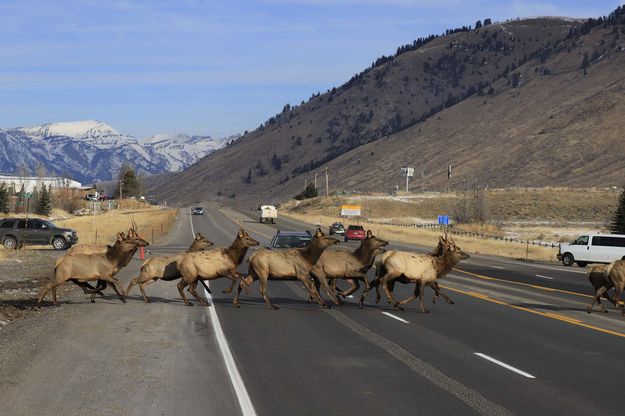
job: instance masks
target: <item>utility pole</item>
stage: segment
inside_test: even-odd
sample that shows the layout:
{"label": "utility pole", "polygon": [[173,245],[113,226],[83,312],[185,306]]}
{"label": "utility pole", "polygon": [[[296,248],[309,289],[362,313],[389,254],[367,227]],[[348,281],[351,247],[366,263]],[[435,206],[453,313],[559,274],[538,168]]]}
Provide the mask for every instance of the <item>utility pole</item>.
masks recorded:
{"label": "utility pole", "polygon": [[304,191],[305,189],[306,191],[307,185],[307,179],[305,179]]}
{"label": "utility pole", "polygon": [[118,206],[118,209],[121,210],[121,206],[123,198],[123,194],[122,190],[123,186],[123,181],[121,180],[119,181],[120,187],[119,186],[120,194],[119,196],[120,198]]}
{"label": "utility pole", "polygon": [[328,173],[328,169],[326,165],[325,169],[325,173],[326,191],[326,197],[329,197],[329,188]]}
{"label": "utility pole", "polygon": [[450,180],[452,172],[452,165],[450,164],[448,165],[447,180],[447,193],[451,192],[450,191]]}
{"label": "utility pole", "polygon": [[314,179],[314,186],[316,190],[317,188],[317,174],[319,173],[315,172]]}

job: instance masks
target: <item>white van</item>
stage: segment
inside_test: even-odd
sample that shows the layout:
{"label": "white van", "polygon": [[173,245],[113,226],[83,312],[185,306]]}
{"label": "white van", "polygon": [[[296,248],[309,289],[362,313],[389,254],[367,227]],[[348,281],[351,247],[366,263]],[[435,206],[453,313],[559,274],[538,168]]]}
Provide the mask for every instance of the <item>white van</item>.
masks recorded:
{"label": "white van", "polygon": [[569,244],[560,244],[557,258],[562,261],[564,265],[569,266],[576,262],[580,267],[584,267],[589,263],[609,263],[616,260],[625,259],[625,235],[613,234],[590,234],[581,236],[573,242]]}

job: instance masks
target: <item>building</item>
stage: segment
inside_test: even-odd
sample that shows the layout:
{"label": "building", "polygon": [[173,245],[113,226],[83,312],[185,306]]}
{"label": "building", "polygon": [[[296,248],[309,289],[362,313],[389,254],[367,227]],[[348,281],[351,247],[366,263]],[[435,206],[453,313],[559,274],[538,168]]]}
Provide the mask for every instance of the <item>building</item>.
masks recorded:
{"label": "building", "polygon": [[18,193],[24,186],[24,191],[29,193],[33,192],[34,188],[40,188],[42,184],[53,189],[92,189],[92,187],[83,187],[81,183],[68,178],[56,177],[43,177],[23,176],[19,176],[0,174],[0,185],[4,183],[4,186],[14,193]]}

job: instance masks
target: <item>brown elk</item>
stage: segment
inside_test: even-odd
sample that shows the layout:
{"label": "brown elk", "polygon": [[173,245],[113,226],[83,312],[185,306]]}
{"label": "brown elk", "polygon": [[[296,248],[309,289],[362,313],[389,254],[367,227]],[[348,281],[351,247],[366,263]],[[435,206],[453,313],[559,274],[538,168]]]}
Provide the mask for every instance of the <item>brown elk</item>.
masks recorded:
{"label": "brown elk", "polygon": [[196,233],[193,241],[190,247],[184,252],[173,256],[153,257],[144,262],[141,267],[140,275],[132,279],[127,288],[124,296],[127,297],[131,288],[138,283],[145,302],[151,303],[145,292],[145,287],[149,284],[158,280],[170,281],[182,278],[177,266],[177,263],[185,253],[190,253],[202,251],[214,244],[199,233]]}
{"label": "brown elk", "polygon": [[[469,258],[470,256],[462,251],[452,242],[442,245],[442,252],[440,256],[435,256],[402,251],[391,251],[387,252],[382,255],[382,264],[384,271],[384,275],[371,283],[375,287],[381,283],[386,294],[388,302],[393,305],[396,309],[401,310],[400,303],[396,301],[392,293],[389,289],[388,283],[402,276],[418,285],[418,295],[422,312],[426,313],[430,312],[425,307],[423,301],[423,295],[425,286],[431,285],[441,278],[448,274],[459,261]],[[361,302],[366,296],[367,292],[366,289],[361,298]]]}
{"label": "brown elk", "polygon": [[256,246],[260,243],[250,237],[246,231],[242,228],[238,231],[237,236],[229,248],[220,248],[202,252],[188,253],[184,253],[177,262],[177,267],[182,277],[177,286],[185,305],[192,306],[185,295],[183,291],[186,286],[190,286],[189,290],[201,305],[207,306],[209,304],[197,294],[196,288],[198,280],[212,280],[221,277],[225,277],[235,281],[239,278],[244,278],[237,270],[245,256],[249,247]]}
{"label": "brown elk", "polygon": [[[362,281],[368,290],[369,284],[366,275],[367,271],[371,268],[376,254],[381,247],[387,246],[389,242],[375,237],[369,229],[365,238],[357,249],[352,252],[347,251],[329,250],[325,250],[309,272],[315,279],[315,285],[318,292],[321,285],[327,293],[337,305],[341,303],[335,294],[334,283],[336,279],[344,279],[351,283],[351,287],[346,291],[341,291],[337,294],[344,298],[350,295],[360,288],[359,281]],[[328,279],[332,280],[332,290],[328,284]],[[358,305],[362,309],[362,302]]]}
{"label": "brown elk", "polygon": [[[119,286],[119,282],[115,275],[118,271],[126,265],[128,261],[128,254],[136,251],[137,247],[147,246],[150,244],[137,235],[133,235],[124,239],[118,239],[114,245],[107,247],[106,253],[92,254],[80,254],[69,256],[64,256],[55,268],[53,281],[47,284],[43,289],[37,301],[37,306],[39,306],[50,289],[52,292],[53,303],[57,305],[56,288],[68,281],[75,281],[80,284],[96,280],[102,280],[112,284],[121,301],[125,302],[123,291]],[[95,295],[94,292],[92,295],[92,302]]]}
{"label": "brown elk", "polygon": [[[437,282],[435,281],[428,285],[435,293],[432,302],[435,303],[441,297],[449,304],[455,304],[455,302],[444,293]],[[445,246],[450,250],[450,243],[445,233],[445,237],[440,237],[438,243],[433,252],[429,253],[430,256],[437,257],[442,256]],[[382,261],[383,256],[379,255],[374,262],[376,269],[376,278],[381,278],[386,273]],[[394,290],[395,283],[409,284],[414,283],[403,275],[389,282],[388,286],[390,291],[393,292]],[[409,298],[399,301],[400,306],[401,305],[407,304],[418,297],[419,290],[419,286],[416,282],[413,294]],[[381,297],[379,285],[375,285],[376,295],[375,303],[379,303]]]}
{"label": "brown elk", "polygon": [[[606,291],[602,295],[606,299],[616,306],[616,301],[607,291],[613,287],[613,285],[610,281],[606,279],[605,271],[608,265],[604,264],[599,264],[591,267],[588,272],[588,277],[589,281],[594,288],[595,295],[599,289],[606,284]],[[602,312],[606,313],[608,312],[603,305],[601,301],[601,296],[597,300],[597,301]],[[587,313],[591,313],[590,308]]]}
{"label": "brown elk", "polygon": [[[307,247],[275,251],[265,249],[257,251],[249,258],[249,272],[244,281],[248,287],[252,284],[254,280],[259,280],[260,294],[271,309],[278,309],[278,307],[272,304],[266,293],[268,280],[300,280],[320,305],[326,307],[325,303],[317,291],[309,274],[313,267],[327,247],[340,243],[337,239],[327,236],[318,228],[311,241]],[[239,306],[239,298],[243,281],[237,288],[237,294],[233,301],[235,305]]]}
{"label": "brown elk", "polygon": [[[604,283],[596,291],[592,301],[587,309],[587,313],[591,313],[595,302],[598,302],[602,311],[607,313],[600,300],[601,296],[606,296],[609,289],[613,286],[615,291],[612,299],[608,298],[625,315],[625,310],[620,300],[620,296],[625,286],[625,260],[618,260],[606,266],[603,273],[604,279]],[[592,284],[600,283],[600,277],[595,275],[594,278],[595,282],[591,281]],[[591,277],[589,272],[589,274],[589,280]],[[595,269],[596,265],[592,268]]]}

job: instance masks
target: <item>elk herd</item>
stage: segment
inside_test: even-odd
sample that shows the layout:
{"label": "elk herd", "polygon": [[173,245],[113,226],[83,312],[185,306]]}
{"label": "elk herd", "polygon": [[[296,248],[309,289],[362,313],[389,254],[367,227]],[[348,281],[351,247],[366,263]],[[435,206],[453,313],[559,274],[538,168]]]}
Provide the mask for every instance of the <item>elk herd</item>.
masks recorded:
{"label": "elk herd", "polygon": [[[116,274],[129,263],[139,248],[149,246],[148,242],[139,235],[135,222],[126,234],[119,232],[113,245],[97,245],[77,244],[55,262],[54,277],[42,290],[36,303],[39,307],[48,292],[52,290],[52,302],[57,305],[56,289],[68,281],[80,286],[92,301],[110,284],[121,301],[125,302],[130,290],[137,284],[145,302],[150,302],[145,290],[148,285],[158,280],[171,281],[178,280],[177,289],[186,306],[192,306],[184,292],[185,287],[201,305],[208,305],[207,300],[198,295],[197,286],[199,282],[221,278],[231,279],[231,286],[222,292],[229,293],[237,287],[233,302],[237,308],[242,289],[248,289],[258,280],[260,294],[270,309],[278,309],[267,296],[267,289],[269,280],[300,281],[308,293],[309,299],[324,307],[329,307],[321,295],[322,290],[335,305],[342,305],[345,298],[352,295],[364,284],[364,289],[358,303],[361,309],[370,289],[375,288],[377,294],[376,303],[380,301],[380,286],[390,302],[396,309],[418,297],[422,312],[428,312],[423,303],[424,287],[430,287],[435,293],[434,302],[440,296],[452,305],[452,300],[441,291],[437,281],[449,273],[458,262],[469,257],[458,247],[447,233],[440,237],[438,244],[432,253],[426,254],[384,249],[388,242],[375,236],[368,230],[359,247],[352,251],[326,249],[339,243],[338,239],[326,235],[318,228],[307,247],[281,250],[259,249],[249,256],[247,276],[237,272],[250,247],[258,246],[259,242],[250,236],[241,223],[235,238],[230,247],[214,248],[214,244],[198,232],[187,251],[170,256],[153,256],[142,263],[139,275],[131,280],[124,292]],[[392,292],[396,282],[414,285],[414,296],[397,302]],[[342,280],[350,285],[348,290],[339,290],[337,280]],[[375,279],[369,281],[366,274],[373,267],[376,271]]]}
{"label": "elk herd", "polygon": [[[54,277],[42,290],[36,303],[39,307],[48,292],[52,290],[52,302],[57,305],[56,289],[68,281],[80,286],[86,294],[90,294],[91,303],[110,284],[122,302],[126,302],[126,298],[133,287],[138,285],[145,302],[151,302],[145,291],[146,286],[158,280],[171,281],[178,280],[177,289],[186,306],[192,306],[184,292],[185,287],[201,305],[209,305],[197,292],[197,282],[222,278],[231,279],[231,286],[222,293],[230,293],[237,287],[233,302],[237,308],[242,289],[248,289],[258,280],[260,294],[270,309],[278,309],[267,296],[267,289],[269,280],[288,281],[300,281],[308,292],[309,302],[316,302],[323,307],[328,307],[321,295],[322,290],[335,305],[342,305],[345,298],[351,295],[364,285],[358,304],[361,309],[371,288],[376,290],[376,304],[381,299],[380,286],[389,302],[395,309],[403,310],[402,305],[418,298],[421,312],[429,312],[423,301],[425,288],[430,287],[434,292],[433,303],[441,296],[449,305],[454,303],[440,288],[438,280],[444,277],[462,260],[469,258],[445,231],[432,253],[427,254],[385,249],[388,243],[367,231],[365,238],[355,250],[326,250],[340,241],[317,229],[307,247],[281,250],[259,249],[248,258],[249,266],[247,276],[237,272],[250,248],[260,244],[245,231],[243,223],[230,247],[212,248],[214,244],[199,233],[195,235],[189,248],[184,252],[171,256],[152,257],[142,263],[139,275],[131,280],[124,292],[116,274],[129,263],[139,248],[149,246],[148,242],[139,235],[134,222],[126,235],[121,231],[112,245],[77,244],[55,262]],[[586,312],[590,313],[597,302],[602,312],[607,312],[601,301],[602,296],[625,314],[623,303],[618,301],[625,286],[625,260],[619,260],[607,265],[595,265],[589,269],[588,278],[596,292]],[[398,301],[393,293],[396,283],[414,284],[413,296]],[[336,286],[339,279],[351,285],[347,290],[341,290]],[[367,271],[375,268],[375,277],[370,282],[367,278]],[[607,291],[613,288],[615,294],[611,297]],[[88,282],[96,282],[95,288]]]}

